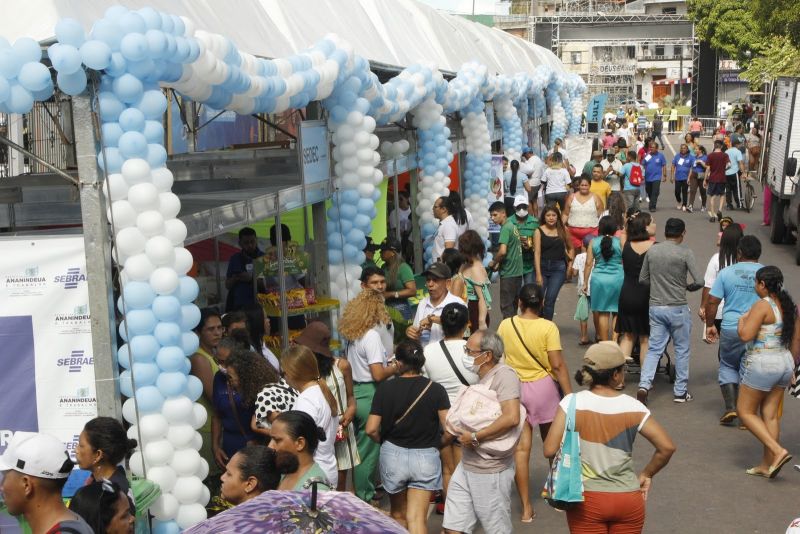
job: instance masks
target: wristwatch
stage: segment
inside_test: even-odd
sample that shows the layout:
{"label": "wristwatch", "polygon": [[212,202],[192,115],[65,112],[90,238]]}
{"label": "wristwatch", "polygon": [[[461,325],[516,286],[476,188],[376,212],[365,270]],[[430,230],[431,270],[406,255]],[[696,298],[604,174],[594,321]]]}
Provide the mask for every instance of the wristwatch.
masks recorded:
{"label": "wristwatch", "polygon": [[394,292],[394,297],[395,299],[399,299],[399,292],[397,291]]}
{"label": "wristwatch", "polygon": [[477,436],[476,432],[472,432],[471,435],[471,443],[473,446],[474,447],[478,447],[480,444],[477,438]]}

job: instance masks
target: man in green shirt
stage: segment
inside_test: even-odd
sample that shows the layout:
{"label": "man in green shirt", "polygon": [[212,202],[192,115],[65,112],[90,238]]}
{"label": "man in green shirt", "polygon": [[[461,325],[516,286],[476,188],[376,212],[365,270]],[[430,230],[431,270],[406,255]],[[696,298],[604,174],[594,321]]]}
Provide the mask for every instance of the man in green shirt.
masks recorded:
{"label": "man in green shirt", "polygon": [[414,274],[409,264],[404,261],[401,252],[401,244],[394,236],[389,236],[380,244],[381,258],[384,262],[383,266],[386,276],[386,289],[384,293],[386,305],[399,311],[406,321],[414,317],[408,299],[416,296],[417,290]]}
{"label": "man in green shirt", "polygon": [[488,267],[491,270],[499,272],[500,280],[500,299],[501,311],[503,318],[513,317],[516,313],[516,300],[518,292],[522,285],[523,265],[519,231],[516,225],[507,217],[504,203],[499,201],[492,204],[489,210],[492,221],[501,227],[499,239],[499,247]]}
{"label": "man in green shirt", "polygon": [[528,205],[524,195],[518,195],[515,199],[515,216],[511,218],[511,222],[517,227],[520,237],[520,241],[522,253],[523,277],[523,284],[535,283],[534,261],[533,238],[534,232],[539,226],[539,220],[533,215],[529,214]]}
{"label": "man in green shirt", "polygon": [[369,267],[377,267],[374,257],[375,252],[380,249],[379,245],[373,243],[372,237],[366,236],[367,244],[363,251],[365,255],[365,261],[361,264],[362,269]]}

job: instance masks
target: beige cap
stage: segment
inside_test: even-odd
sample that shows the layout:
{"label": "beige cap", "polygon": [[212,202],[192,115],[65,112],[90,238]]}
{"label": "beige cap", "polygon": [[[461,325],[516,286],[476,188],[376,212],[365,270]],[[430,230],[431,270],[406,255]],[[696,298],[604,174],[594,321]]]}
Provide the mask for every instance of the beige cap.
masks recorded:
{"label": "beige cap", "polygon": [[583,365],[597,371],[612,369],[622,366],[625,362],[624,354],[618,344],[612,341],[603,341],[591,346],[586,352],[583,361]]}

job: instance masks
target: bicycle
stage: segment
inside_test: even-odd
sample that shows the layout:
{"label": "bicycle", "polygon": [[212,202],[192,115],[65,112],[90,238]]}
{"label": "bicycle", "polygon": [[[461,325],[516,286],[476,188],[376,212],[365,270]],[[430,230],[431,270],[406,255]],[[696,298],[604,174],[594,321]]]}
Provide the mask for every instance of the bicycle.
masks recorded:
{"label": "bicycle", "polygon": [[742,177],[745,184],[742,186],[740,177],[739,189],[740,187],[740,196],[742,207],[748,213],[752,210],[755,204],[756,194],[754,184],[757,180],[750,174],[754,174],[754,171],[749,171],[745,173],[744,172]]}

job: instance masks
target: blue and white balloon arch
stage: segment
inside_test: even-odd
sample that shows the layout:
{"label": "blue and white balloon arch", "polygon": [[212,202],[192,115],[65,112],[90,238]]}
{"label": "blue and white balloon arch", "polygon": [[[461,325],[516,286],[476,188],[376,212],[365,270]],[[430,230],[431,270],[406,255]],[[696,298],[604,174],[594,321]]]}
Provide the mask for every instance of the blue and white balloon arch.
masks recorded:
{"label": "blue and white balloon arch", "polygon": [[[468,150],[464,175],[465,202],[484,238],[488,237],[487,186],[491,160],[490,134],[483,103],[492,100],[503,132],[506,153],[515,158],[523,146],[522,120],[544,117],[549,106],[553,123],[552,138],[578,133],[585,85],[578,76],[560,73],[542,64],[532,73],[490,76],[486,66],[467,62],[449,82],[432,64],[413,64],[383,85],[348,42],[331,34],[296,56],[266,60],[238,50],[230,38],[196,29],[191,19],[162,13],[148,7],[135,11],[115,5],[88,32],[75,20],[63,19],[55,26],[56,43],[46,48],[60,91],[73,96],[87,91],[87,72],[96,71],[100,83],[89,86],[102,126],[98,165],[105,173],[104,192],[114,235],[114,260],[121,266],[122,294],[118,305],[124,317],[119,331],[126,343],[118,350],[121,392],[128,397],[122,411],[141,447],[131,459],[132,470],[160,484],[163,494],[152,508],[158,533],[173,533],[204,519],[209,493],[202,483],[209,466],[199,455],[200,429],[208,416],[197,401],[203,391],[200,381],[189,374],[189,356],[197,350],[198,340],[192,329],[199,323],[198,284],[186,275],[192,264],[191,254],[182,246],[188,230],[177,218],[181,203],[172,190],[173,176],[167,168],[162,119],[168,103],[161,89],[166,86],[199,103],[244,114],[281,112],[321,101],[328,113],[334,148],[336,194],[328,213],[328,253],[332,295],[344,301],[360,290],[358,278],[382,180],[375,127],[398,121],[410,113],[418,135],[419,194],[417,207],[423,239],[431,236],[436,229],[430,208],[437,197],[448,192],[452,147],[444,113],[459,112]],[[55,87],[38,42],[22,37],[12,44],[0,36],[0,113],[29,113],[34,103],[52,97]]]}

